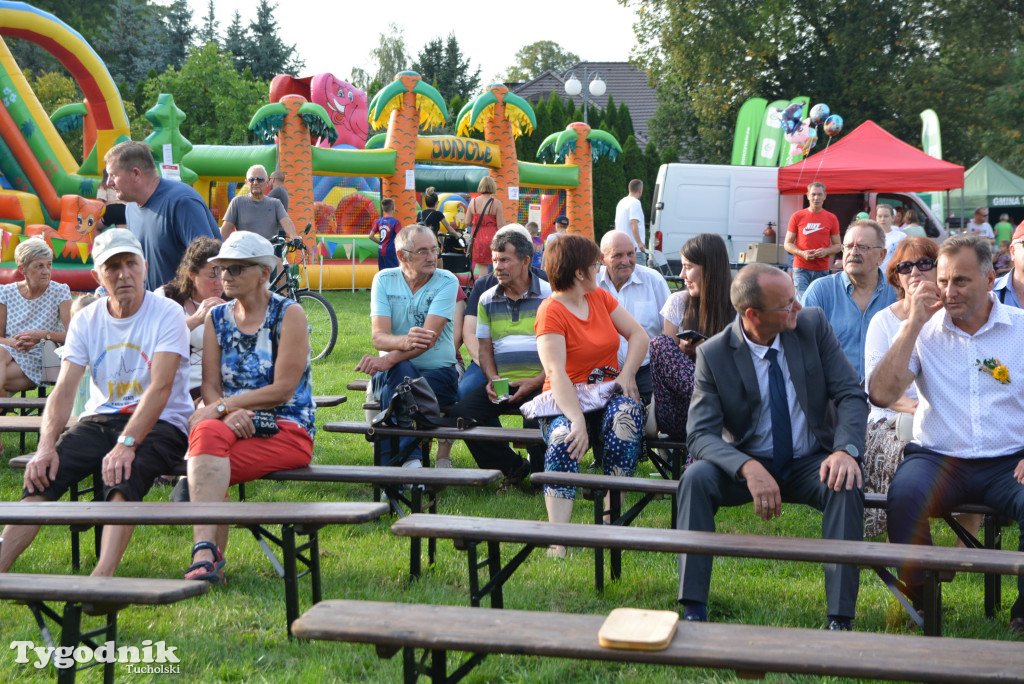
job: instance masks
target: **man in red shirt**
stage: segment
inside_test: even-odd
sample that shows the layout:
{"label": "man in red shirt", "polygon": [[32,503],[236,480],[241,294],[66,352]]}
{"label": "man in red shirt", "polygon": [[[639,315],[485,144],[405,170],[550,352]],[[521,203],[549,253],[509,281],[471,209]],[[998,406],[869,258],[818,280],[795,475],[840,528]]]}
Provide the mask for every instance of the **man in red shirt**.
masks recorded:
{"label": "man in red shirt", "polygon": [[784,245],[787,252],[794,255],[792,273],[797,296],[802,302],[804,294],[812,281],[828,275],[831,256],[841,251],[839,222],[836,216],[822,207],[826,196],[826,189],[823,183],[813,182],[808,187],[807,197],[810,206],[795,213],[790,219]]}

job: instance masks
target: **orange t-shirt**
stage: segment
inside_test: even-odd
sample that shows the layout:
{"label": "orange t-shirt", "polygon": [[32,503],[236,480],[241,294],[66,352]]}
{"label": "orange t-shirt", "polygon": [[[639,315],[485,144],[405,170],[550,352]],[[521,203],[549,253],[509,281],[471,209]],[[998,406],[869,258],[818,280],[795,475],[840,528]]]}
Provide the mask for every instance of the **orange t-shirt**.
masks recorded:
{"label": "orange t-shirt", "polygon": [[[593,369],[607,366],[619,370],[617,355],[620,337],[609,315],[620,305],[611,295],[600,288],[586,295],[590,314],[586,320],[581,320],[555,299],[549,297],[542,302],[536,314],[535,332],[538,337],[544,334],[557,334],[565,337],[566,353],[566,372],[572,383],[585,383]],[[550,390],[550,378],[546,378],[542,390]]]}

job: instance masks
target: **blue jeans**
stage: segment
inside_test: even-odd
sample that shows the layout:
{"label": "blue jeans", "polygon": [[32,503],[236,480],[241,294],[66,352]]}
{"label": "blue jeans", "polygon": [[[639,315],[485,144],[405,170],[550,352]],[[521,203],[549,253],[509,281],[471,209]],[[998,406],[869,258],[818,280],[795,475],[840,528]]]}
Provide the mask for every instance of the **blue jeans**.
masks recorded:
{"label": "blue jeans", "polygon": [[[973,503],[984,504],[1016,520],[1021,530],[1018,550],[1024,552],[1024,486],[1014,478],[1014,467],[1024,456],[1024,452],[997,458],[966,459],[942,455],[910,442],[905,449],[905,459],[897,469],[887,494],[888,535],[891,542],[931,545],[931,537],[928,519],[962,504]],[[1024,574],[1017,578],[1018,596],[1011,609],[1010,618],[1024,617]],[[922,579],[921,571],[903,570],[900,577],[912,588],[920,587]]]}
{"label": "blue jeans", "polygon": [[458,400],[461,401],[471,392],[478,387],[487,383],[487,379],[483,375],[482,370],[475,362],[471,362],[466,368],[458,387]]}
{"label": "blue jeans", "polygon": [[[406,378],[424,377],[434,392],[440,406],[449,406],[456,403],[458,373],[455,366],[426,370],[419,370],[409,361],[402,361],[388,370],[376,374],[371,378],[372,396],[380,401],[382,409],[386,411],[397,386]],[[391,463],[390,440],[381,440],[381,465],[403,465],[400,463]],[[402,453],[411,445],[418,442],[414,437],[403,437],[398,440]],[[423,458],[418,444],[404,461],[418,460]]]}
{"label": "blue jeans", "polygon": [[796,291],[796,297],[802,303],[807,289],[813,281],[830,275],[830,269],[818,271],[793,267],[792,271],[794,284]]}
{"label": "blue jeans", "polygon": [[[614,395],[604,411],[595,411],[584,415],[590,445],[603,444],[604,450],[602,462],[605,474],[631,477],[635,473],[646,416],[646,410],[640,403],[622,395]],[[569,455],[569,446],[565,440],[572,425],[564,415],[539,419],[542,435],[547,445],[545,456],[545,472],[579,472],[579,463]],[[576,488],[567,486],[544,486],[545,495],[571,499],[575,498]]]}

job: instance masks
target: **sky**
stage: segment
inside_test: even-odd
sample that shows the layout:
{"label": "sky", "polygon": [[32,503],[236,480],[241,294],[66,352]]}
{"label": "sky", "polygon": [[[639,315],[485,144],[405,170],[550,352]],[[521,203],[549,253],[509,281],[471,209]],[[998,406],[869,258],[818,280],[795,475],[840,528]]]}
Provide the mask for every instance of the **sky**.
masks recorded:
{"label": "sky", "polygon": [[[591,0],[586,3],[571,3],[564,0],[519,0],[514,3],[495,3],[494,10],[480,11],[484,6],[461,3],[451,5],[451,10],[420,1],[391,0],[378,6],[360,2],[350,4],[359,9],[348,13],[343,9],[351,3],[327,3],[323,0],[278,0],[274,16],[279,28],[279,35],[286,44],[295,45],[306,66],[299,76],[328,72],[345,79],[355,66],[371,72],[375,66],[369,54],[392,20],[402,28],[407,51],[412,61],[427,42],[437,37],[445,38],[454,30],[464,57],[468,57],[473,68],[480,66],[481,85],[495,81],[514,61],[515,54],[522,46],[541,40],[551,40],[588,61],[627,61],[636,41],[632,28],[635,18],[634,9],[622,7],[616,0]],[[257,3],[252,0],[214,0],[219,34],[223,35],[235,11],[239,11],[245,26],[254,19]],[[195,25],[200,25],[207,10],[207,0],[189,0]],[[425,10],[432,7],[439,9],[424,22]]]}

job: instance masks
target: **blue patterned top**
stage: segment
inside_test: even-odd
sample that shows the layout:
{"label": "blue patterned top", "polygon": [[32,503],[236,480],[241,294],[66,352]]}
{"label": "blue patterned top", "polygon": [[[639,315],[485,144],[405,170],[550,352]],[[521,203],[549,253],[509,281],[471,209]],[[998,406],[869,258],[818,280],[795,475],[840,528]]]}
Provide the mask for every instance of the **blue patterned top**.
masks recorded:
{"label": "blue patterned top", "polygon": [[[221,352],[221,372],[224,397],[230,397],[269,385],[273,382],[274,364],[272,333],[280,339],[280,328],[285,309],[296,302],[272,293],[263,323],[256,333],[249,335],[238,330],[234,317],[234,301],[214,307],[211,311],[212,320]],[[311,436],[315,434],[315,404],[313,400],[309,353],[307,349],[305,369],[291,399],[272,410],[278,420],[289,420],[302,426]]]}

